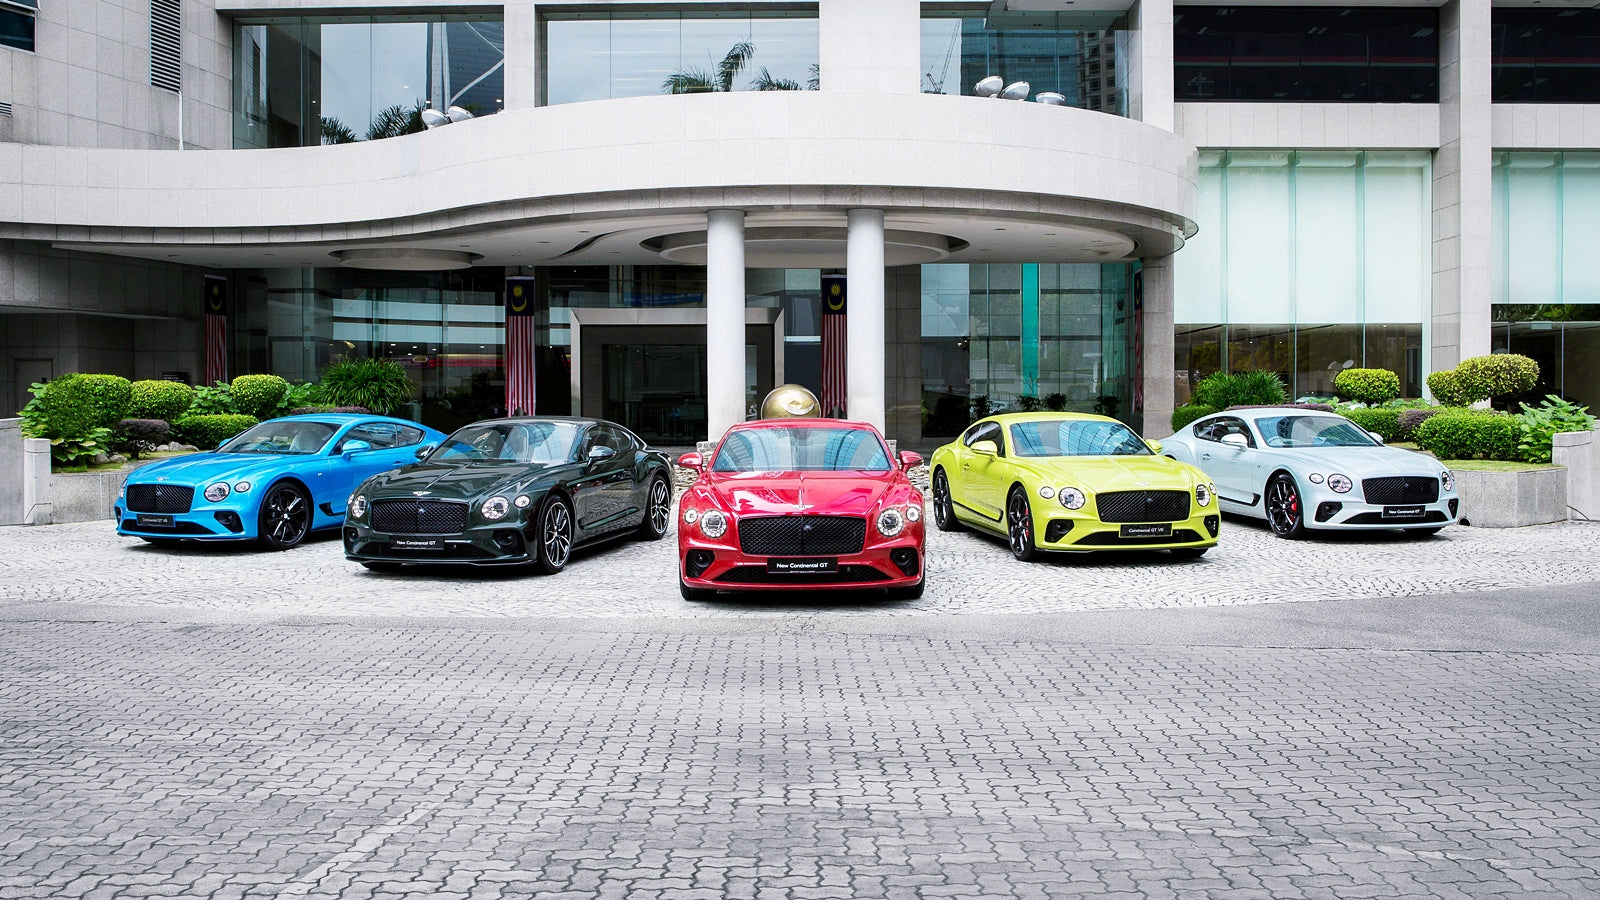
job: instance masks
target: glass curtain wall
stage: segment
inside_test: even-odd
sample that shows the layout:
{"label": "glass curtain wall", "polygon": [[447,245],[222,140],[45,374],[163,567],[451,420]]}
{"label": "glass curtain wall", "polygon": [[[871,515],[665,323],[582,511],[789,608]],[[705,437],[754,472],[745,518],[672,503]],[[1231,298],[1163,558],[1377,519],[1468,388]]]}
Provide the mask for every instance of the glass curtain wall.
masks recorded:
{"label": "glass curtain wall", "polygon": [[1496,102],[1592,103],[1600,101],[1600,25],[1600,11],[1592,9],[1507,7],[1495,6],[1492,11],[1492,99]]}
{"label": "glass curtain wall", "polygon": [[385,138],[424,130],[420,110],[459,107],[477,116],[493,114],[503,109],[504,23],[495,17],[426,16],[360,16],[245,19],[236,24],[234,47],[234,147],[239,148],[271,148],[343,143]]}
{"label": "glass curtain wall", "polygon": [[1527,354],[1541,363],[1541,382],[1533,398],[1554,392],[1600,408],[1600,270],[1593,264],[1593,248],[1600,243],[1600,152],[1498,152],[1494,158],[1492,211],[1494,349]]}
{"label": "glass curtain wall", "polygon": [[1063,94],[1067,105],[1126,116],[1126,97],[1118,66],[1117,33],[1103,17],[1079,13],[1007,13],[997,16],[988,15],[988,6],[965,9],[924,9],[921,27],[922,92],[971,96],[978,81],[999,74],[1007,84],[1026,80],[1031,87],[1030,100],[1042,91]]}
{"label": "glass curtain wall", "polygon": [[691,10],[659,12],[581,12],[540,14],[540,105],[676,93],[761,90],[817,90],[819,86],[819,31],[816,8],[794,11]]}
{"label": "glass curtain wall", "polygon": [[954,436],[975,418],[994,412],[1035,407],[1106,414],[1132,421],[1131,347],[1135,328],[1132,295],[1132,264],[936,264],[921,266],[922,430],[924,437]]}
{"label": "glass curtain wall", "polygon": [[1422,321],[1431,293],[1431,169],[1427,152],[1382,151],[1232,151],[1202,153],[1196,219],[1200,230],[1176,257],[1175,387],[1177,403],[1186,403],[1199,379],[1215,371],[1276,371],[1296,396],[1330,396],[1337,372],[1350,367],[1386,368],[1399,374],[1405,396],[1420,396],[1423,374]]}
{"label": "glass curtain wall", "polygon": [[1175,89],[1177,100],[1313,102],[1438,102],[1439,10],[1430,7],[1402,8],[1176,6],[1174,10]]}

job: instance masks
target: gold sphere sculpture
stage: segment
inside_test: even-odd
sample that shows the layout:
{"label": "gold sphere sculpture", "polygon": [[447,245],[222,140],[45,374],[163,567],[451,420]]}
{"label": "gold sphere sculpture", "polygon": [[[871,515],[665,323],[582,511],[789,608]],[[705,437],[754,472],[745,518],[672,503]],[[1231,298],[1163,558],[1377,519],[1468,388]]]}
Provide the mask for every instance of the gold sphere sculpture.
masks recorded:
{"label": "gold sphere sculpture", "polygon": [[814,394],[805,387],[790,383],[775,387],[760,404],[760,418],[817,417],[820,413],[820,403]]}

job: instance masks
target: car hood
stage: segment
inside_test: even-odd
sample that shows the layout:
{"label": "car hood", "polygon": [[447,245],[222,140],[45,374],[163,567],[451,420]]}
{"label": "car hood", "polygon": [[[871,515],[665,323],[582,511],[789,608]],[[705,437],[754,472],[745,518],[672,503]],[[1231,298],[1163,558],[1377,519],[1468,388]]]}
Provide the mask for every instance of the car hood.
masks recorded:
{"label": "car hood", "polygon": [[1376,446],[1372,447],[1330,447],[1302,448],[1266,451],[1264,458],[1294,466],[1307,472],[1337,472],[1353,478],[1390,476],[1437,477],[1445,467],[1434,458],[1417,452],[1392,447]]}
{"label": "car hood", "polygon": [[721,474],[702,480],[701,487],[714,494],[723,508],[736,515],[779,515],[801,513],[825,515],[865,516],[871,513],[896,482],[895,473],[790,472]]}
{"label": "car hood", "polygon": [[1058,457],[1047,460],[1028,460],[1029,467],[1035,470],[1046,484],[1077,487],[1089,491],[1123,490],[1141,488],[1188,488],[1205,478],[1188,465],[1160,455],[1141,455],[1137,456],[1096,456]]}
{"label": "car hood", "polygon": [[218,481],[230,481],[258,477],[260,472],[281,470],[292,462],[311,460],[314,456],[289,456],[273,454],[245,454],[212,452],[191,455],[159,461],[141,467],[132,472],[126,482],[132,484],[159,482],[202,487]]}
{"label": "car hood", "polygon": [[447,499],[472,500],[497,494],[514,494],[526,491],[528,487],[559,472],[565,465],[536,466],[491,462],[472,462],[461,464],[441,464],[419,463],[376,476],[364,486],[369,498],[427,496],[431,499]]}

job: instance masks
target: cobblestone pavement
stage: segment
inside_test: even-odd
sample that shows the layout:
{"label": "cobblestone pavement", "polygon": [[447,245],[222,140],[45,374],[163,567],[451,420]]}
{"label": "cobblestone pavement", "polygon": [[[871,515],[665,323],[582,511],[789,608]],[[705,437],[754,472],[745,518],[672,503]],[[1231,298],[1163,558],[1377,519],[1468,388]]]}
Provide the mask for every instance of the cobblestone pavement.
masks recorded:
{"label": "cobblestone pavement", "polygon": [[1599,657],[1552,654],[1387,652],[1221,648],[1061,648],[1042,642],[978,642],[809,634],[734,638],[503,630],[128,623],[8,623],[0,640],[0,898],[592,898],[873,898],[1109,896],[1218,898],[1600,896]]}
{"label": "cobblestone pavement", "polygon": [[[344,560],[338,540],[320,539],[282,555],[217,544],[161,549],[116,535],[107,521],[70,525],[0,529],[0,607],[93,602],[137,609],[163,608],[242,617],[320,616],[539,617],[708,617],[788,614],[820,599],[817,595],[732,599],[710,604],[685,604],[676,590],[675,536],[656,543],[622,542],[580,554],[563,574],[546,578],[522,572],[437,568],[379,575]],[[999,539],[929,531],[927,592],[920,601],[889,604],[870,595],[840,606],[837,593],[827,595],[827,609],[835,615],[1009,614],[1409,596],[1600,581],[1600,524],[1578,523],[1505,530],[1453,527],[1430,539],[1412,540],[1390,533],[1286,543],[1249,521],[1227,521],[1221,544],[1200,560],[1179,562],[1160,552],[1061,556],[1040,564],[1017,564]]]}

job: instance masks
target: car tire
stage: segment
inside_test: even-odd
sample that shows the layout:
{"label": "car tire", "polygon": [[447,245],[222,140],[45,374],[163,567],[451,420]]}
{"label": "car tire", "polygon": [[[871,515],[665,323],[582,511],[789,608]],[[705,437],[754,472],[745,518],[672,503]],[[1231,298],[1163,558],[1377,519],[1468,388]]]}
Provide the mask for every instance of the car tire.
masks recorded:
{"label": "car tire", "polygon": [[400,572],[402,568],[402,564],[393,562],[375,561],[363,561],[359,564],[371,571],[382,573],[395,573]]}
{"label": "car tire", "polygon": [[707,602],[713,600],[716,592],[709,590],[693,588],[684,583],[680,577],[680,594],[685,601],[694,602]]}
{"label": "car tire", "polygon": [[646,505],[644,518],[636,534],[639,539],[649,541],[660,540],[667,533],[671,518],[672,490],[666,478],[658,477],[651,482],[646,494]]}
{"label": "car tire", "polygon": [[281,482],[270,488],[263,497],[258,517],[258,540],[263,548],[275,551],[284,551],[299,545],[310,532],[314,513],[310,498],[303,489],[291,482]]}
{"label": "car tire", "polygon": [[953,498],[950,492],[947,476],[942,468],[935,470],[931,487],[933,498],[933,514],[936,527],[942,532],[956,532],[963,531],[964,527],[955,516]]}
{"label": "car tire", "polygon": [[1200,558],[1206,554],[1210,548],[1204,547],[1202,548],[1175,548],[1168,551],[1174,559],[1181,560],[1188,560]]}
{"label": "car tire", "polygon": [[538,515],[534,538],[533,556],[535,568],[543,574],[552,575],[561,572],[570,560],[572,550],[576,542],[575,525],[571,506],[563,496],[552,494],[545,502]]}
{"label": "car tire", "polygon": [[1040,553],[1036,545],[1031,509],[1026,491],[1015,486],[1008,497],[1006,513],[1008,544],[1014,557],[1020,561],[1029,562],[1039,559]]}
{"label": "car tire", "polygon": [[1300,539],[1305,535],[1304,510],[1302,496],[1293,477],[1287,473],[1280,472],[1271,478],[1266,487],[1263,503],[1268,525],[1276,536],[1291,540]]}
{"label": "car tire", "polygon": [[924,593],[926,582],[925,578],[914,585],[902,587],[888,588],[886,592],[889,600],[898,601],[916,600],[922,597]]}
{"label": "car tire", "polygon": [[1423,539],[1430,538],[1439,533],[1443,527],[1429,527],[1431,528],[1404,529],[1404,534],[1411,539]]}

